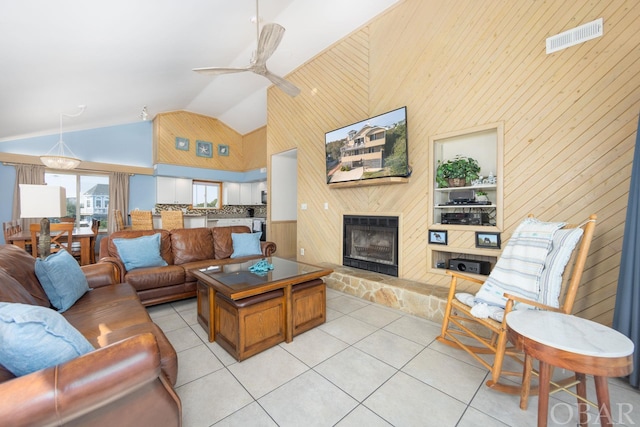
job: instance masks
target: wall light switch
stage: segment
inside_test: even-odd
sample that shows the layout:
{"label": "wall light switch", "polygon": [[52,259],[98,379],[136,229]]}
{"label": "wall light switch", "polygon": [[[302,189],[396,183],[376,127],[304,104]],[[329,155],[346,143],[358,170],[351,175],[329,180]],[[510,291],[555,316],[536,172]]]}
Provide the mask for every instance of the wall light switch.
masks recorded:
{"label": "wall light switch", "polygon": [[307,210],[307,205],[306,203],[302,203],[301,206],[301,210]]}
{"label": "wall light switch", "polygon": [[305,252],[304,248],[300,248],[300,255],[303,256],[304,256],[304,250]]}
{"label": "wall light switch", "polygon": [[328,202],[325,202],[324,205],[324,209],[327,210],[329,209],[329,205]]}

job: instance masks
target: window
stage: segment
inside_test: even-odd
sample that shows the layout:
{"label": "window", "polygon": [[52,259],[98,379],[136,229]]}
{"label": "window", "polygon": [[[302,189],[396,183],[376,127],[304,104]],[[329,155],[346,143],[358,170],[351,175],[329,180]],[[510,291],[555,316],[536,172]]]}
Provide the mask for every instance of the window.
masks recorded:
{"label": "window", "polygon": [[220,209],[221,202],[222,186],[222,182],[206,181],[201,181],[193,180],[193,208],[202,209]]}
{"label": "window", "polygon": [[100,220],[100,230],[106,230],[108,217],[109,183],[109,177],[106,175],[92,174],[84,174],[69,172],[45,172],[45,182],[50,185],[54,185],[64,187],[66,191],[67,205],[67,215],[76,218],[76,225],[83,227],[90,227],[93,219]]}

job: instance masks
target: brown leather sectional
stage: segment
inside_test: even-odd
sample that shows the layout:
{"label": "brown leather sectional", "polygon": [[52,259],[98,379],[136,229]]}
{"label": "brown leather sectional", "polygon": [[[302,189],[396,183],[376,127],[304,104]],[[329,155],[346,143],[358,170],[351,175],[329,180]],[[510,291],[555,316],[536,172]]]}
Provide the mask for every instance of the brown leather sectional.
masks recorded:
{"label": "brown leather sectional", "polygon": [[[80,267],[87,277],[90,288],[74,305],[62,314],[68,321],[86,337],[96,350],[62,364],[16,378],[0,365],[0,425],[14,426],[68,425],[114,426],[137,425],[143,420],[145,425],[181,426],[181,403],[173,388],[177,378],[177,356],[175,350],[162,331],[152,321],[133,287],[126,283],[119,283],[118,270],[109,262]],[[35,259],[23,250],[13,245],[0,245],[0,302],[13,302],[50,307],[50,303],[34,272]]]}
{"label": "brown leather sectional", "polygon": [[[276,244],[272,242],[261,242],[262,254],[240,258],[230,258],[233,252],[232,233],[248,233],[252,231],[247,226],[231,226],[225,227],[176,229],[171,231],[163,230],[126,230],[115,232],[100,241],[99,264],[109,263],[117,267],[120,277],[120,281],[128,283],[135,288],[142,303],[147,306],[196,296],[196,279],[188,270],[239,262],[271,256],[276,250]],[[160,256],[167,262],[168,266],[139,268],[127,272],[112,239],[119,238],[133,238],[154,234],[160,232],[161,240]]]}

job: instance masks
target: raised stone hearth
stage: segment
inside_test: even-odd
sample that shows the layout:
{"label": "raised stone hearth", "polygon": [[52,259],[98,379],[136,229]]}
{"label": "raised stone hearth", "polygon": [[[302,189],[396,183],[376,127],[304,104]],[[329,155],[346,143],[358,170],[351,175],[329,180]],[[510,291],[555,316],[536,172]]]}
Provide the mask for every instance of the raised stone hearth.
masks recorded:
{"label": "raised stone hearth", "polygon": [[394,308],[413,315],[441,323],[443,318],[449,288],[399,278],[372,272],[323,262],[322,266],[333,269],[333,273],[323,278],[328,287],[370,301]]}

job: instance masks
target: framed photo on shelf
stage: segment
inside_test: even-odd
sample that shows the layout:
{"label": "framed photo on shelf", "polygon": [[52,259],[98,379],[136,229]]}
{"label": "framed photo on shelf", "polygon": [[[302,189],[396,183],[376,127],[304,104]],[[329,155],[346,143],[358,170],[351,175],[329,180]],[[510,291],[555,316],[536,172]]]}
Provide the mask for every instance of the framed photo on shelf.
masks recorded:
{"label": "framed photo on shelf", "polygon": [[500,233],[492,232],[476,232],[475,234],[476,242],[475,247],[479,248],[500,249],[501,245]]}
{"label": "framed photo on shelf", "polygon": [[228,156],[229,154],[229,146],[224,144],[218,144],[217,149],[218,147],[218,155],[221,156]]}
{"label": "framed photo on shelf", "polygon": [[434,244],[447,245],[447,241],[448,233],[446,230],[429,230],[429,237],[428,241],[430,244]]}
{"label": "framed photo on shelf", "polygon": [[200,140],[196,141],[196,155],[200,157],[206,157],[211,158],[213,154],[213,145],[211,142],[199,141]]}
{"label": "framed photo on shelf", "polygon": [[179,150],[188,151],[189,151],[189,142],[190,142],[188,138],[179,137],[175,137],[175,148]]}

